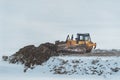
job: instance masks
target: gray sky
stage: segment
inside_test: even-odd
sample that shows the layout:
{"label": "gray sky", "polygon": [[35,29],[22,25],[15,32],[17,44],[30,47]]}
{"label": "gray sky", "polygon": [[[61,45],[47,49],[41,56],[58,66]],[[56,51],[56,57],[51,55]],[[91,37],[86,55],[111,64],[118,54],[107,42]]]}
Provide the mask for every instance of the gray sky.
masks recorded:
{"label": "gray sky", "polygon": [[18,51],[18,49],[24,46],[28,45],[33,44],[37,46],[41,43],[46,42],[53,42],[56,40],[65,40],[68,34],[72,34],[76,35],[76,33],[86,33],[86,32],[91,34],[92,41],[97,43],[97,48],[106,49],[111,49],[113,48],[120,49],[119,40],[120,42],[120,34],[119,30],[120,24],[120,1],[118,0],[0,0],[0,53],[12,53]]}

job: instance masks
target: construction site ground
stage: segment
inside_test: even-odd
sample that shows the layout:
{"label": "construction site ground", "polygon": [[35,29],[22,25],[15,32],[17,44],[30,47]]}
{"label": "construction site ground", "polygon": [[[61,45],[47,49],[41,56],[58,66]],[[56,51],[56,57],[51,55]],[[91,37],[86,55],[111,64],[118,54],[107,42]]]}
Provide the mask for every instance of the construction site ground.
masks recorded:
{"label": "construction site ground", "polygon": [[100,57],[98,56],[102,57],[100,56],[109,57],[116,56],[120,56],[120,50],[112,49],[113,50],[108,50],[96,49],[91,51],[93,52],[89,53],[86,53],[82,54],[84,53],[79,54],[73,53],[61,53],[57,52],[57,46],[55,44],[51,43],[45,43],[43,44],[39,45],[41,46],[36,47],[33,45],[29,45],[22,48],[18,51],[12,55],[10,56],[4,56],[2,57],[4,61],[8,61],[8,62],[13,64],[17,64],[19,63],[24,65],[24,71],[25,73],[28,69],[32,69],[37,65],[41,65],[45,62],[46,62],[52,57],[57,56],[55,57],[60,56],[77,56],[81,57],[84,56],[82,57],[87,56],[85,57],[93,56]]}

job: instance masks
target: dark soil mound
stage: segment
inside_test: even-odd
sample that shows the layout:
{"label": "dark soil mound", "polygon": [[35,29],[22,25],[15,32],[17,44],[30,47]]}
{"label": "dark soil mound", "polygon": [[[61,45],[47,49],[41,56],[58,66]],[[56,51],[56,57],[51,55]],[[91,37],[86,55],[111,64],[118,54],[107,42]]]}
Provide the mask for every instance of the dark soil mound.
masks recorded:
{"label": "dark soil mound", "polygon": [[57,52],[57,46],[51,43],[43,43],[45,44],[41,44],[39,47],[35,47],[34,45],[25,46],[25,47],[20,49],[19,51],[12,55],[8,57],[8,58],[7,60],[7,56],[3,56],[3,60],[8,61],[10,62],[8,63],[14,63],[12,64],[19,63],[20,63],[24,65],[25,67],[24,71],[25,73],[28,68],[29,68],[33,69],[35,65],[40,65],[44,62],[45,62],[52,56],[57,56],[58,55]]}

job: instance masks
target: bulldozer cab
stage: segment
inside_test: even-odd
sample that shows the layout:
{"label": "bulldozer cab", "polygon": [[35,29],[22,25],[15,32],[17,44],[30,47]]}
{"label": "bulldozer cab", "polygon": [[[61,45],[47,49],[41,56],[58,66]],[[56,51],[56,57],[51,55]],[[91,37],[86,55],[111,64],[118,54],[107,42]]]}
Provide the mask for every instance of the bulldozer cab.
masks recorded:
{"label": "bulldozer cab", "polygon": [[89,33],[83,34],[79,34],[78,32],[77,36],[76,41],[91,41],[91,39]]}

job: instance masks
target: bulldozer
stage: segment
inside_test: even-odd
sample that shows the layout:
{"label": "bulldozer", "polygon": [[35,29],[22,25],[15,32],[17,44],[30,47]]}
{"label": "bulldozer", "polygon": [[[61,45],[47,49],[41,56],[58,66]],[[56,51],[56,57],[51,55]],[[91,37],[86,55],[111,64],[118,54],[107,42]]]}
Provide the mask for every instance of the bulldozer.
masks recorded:
{"label": "bulldozer", "polygon": [[82,54],[86,53],[90,53],[92,50],[93,49],[97,48],[96,47],[96,43],[93,43],[91,40],[90,34],[88,33],[83,33],[85,34],[81,33],[77,33],[77,38],[76,36],[75,40],[73,34],[70,38],[69,34],[66,39],[66,41],[59,41],[59,40],[54,43],[58,46],[57,52],[58,51],[60,53],[80,53],[78,54],[84,53]]}

